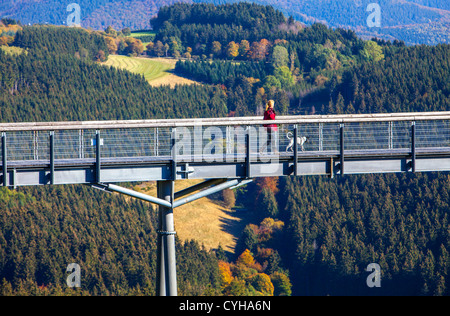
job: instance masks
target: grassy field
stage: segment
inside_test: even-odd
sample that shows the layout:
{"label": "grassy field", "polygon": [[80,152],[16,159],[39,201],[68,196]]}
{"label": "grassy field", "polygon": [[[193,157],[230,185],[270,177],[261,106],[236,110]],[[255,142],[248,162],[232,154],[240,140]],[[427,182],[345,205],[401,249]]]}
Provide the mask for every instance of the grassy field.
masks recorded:
{"label": "grassy field", "polygon": [[147,30],[148,31],[137,31],[131,32],[130,38],[131,37],[133,37],[139,39],[143,42],[144,47],[148,45],[150,41],[153,41],[156,35],[156,32]]}
{"label": "grassy field", "polygon": [[154,31],[149,30],[145,30],[143,31],[132,31],[130,36],[135,37],[149,36],[153,36],[153,38],[156,34],[156,32]]}
{"label": "grassy field", "polygon": [[194,84],[197,82],[174,75],[172,72],[175,67],[176,61],[175,59],[161,58],[154,58],[132,57],[117,55],[110,55],[105,63],[102,63],[105,65],[127,70],[134,73],[143,75],[150,85],[155,86],[163,85],[188,84]]}
{"label": "grassy field", "polygon": [[149,30],[146,30],[142,31],[132,31],[130,36],[133,37],[137,38],[141,37],[145,37],[154,38],[156,36],[156,32],[154,31]]}
{"label": "grassy field", "polygon": [[104,64],[110,66],[127,70],[134,73],[143,75],[147,81],[151,81],[162,77],[168,74],[168,72],[171,68],[170,64],[156,61],[146,58],[132,57],[117,55],[110,55],[108,59]]}

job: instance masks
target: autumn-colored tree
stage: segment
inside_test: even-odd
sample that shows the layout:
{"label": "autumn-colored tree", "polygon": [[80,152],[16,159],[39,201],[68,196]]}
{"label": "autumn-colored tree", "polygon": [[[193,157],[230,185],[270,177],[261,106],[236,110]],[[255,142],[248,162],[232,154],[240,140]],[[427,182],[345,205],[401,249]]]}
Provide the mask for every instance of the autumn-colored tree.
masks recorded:
{"label": "autumn-colored tree", "polygon": [[161,41],[157,41],[155,44],[153,49],[155,54],[159,57],[163,56],[165,51],[164,45]]}
{"label": "autumn-colored tree", "polygon": [[[273,235],[278,232],[281,231],[285,224],[281,221],[277,221],[270,217],[268,217],[263,220],[260,225],[258,231],[258,240],[261,242],[265,242],[271,239],[272,239]],[[271,204],[267,205],[267,211],[263,212],[262,211],[263,214],[267,212],[270,215],[276,215],[270,213],[270,209],[275,208],[276,211],[278,211],[278,207],[277,206],[273,207],[270,205]]]}
{"label": "autumn-colored tree", "polygon": [[257,251],[256,258],[259,262],[263,262],[269,258],[274,252],[274,250],[270,248],[262,248],[258,247]]}
{"label": "autumn-colored tree", "polygon": [[254,258],[250,251],[251,250],[246,249],[238,258],[236,262],[236,264],[240,264],[244,265],[248,267],[249,267],[255,264]]}
{"label": "autumn-colored tree", "polygon": [[263,273],[259,273],[250,277],[249,280],[250,284],[254,287],[256,291],[260,292],[262,295],[273,296],[274,292],[274,286],[271,281],[270,277],[267,274]]}
{"label": "autumn-colored tree", "polygon": [[126,47],[123,53],[127,55],[139,55],[143,53],[144,49],[144,47],[141,40],[130,37],[129,37],[125,39]]}
{"label": "autumn-colored tree", "polygon": [[273,218],[266,218],[261,222],[260,226],[260,230],[266,229],[272,231],[278,231],[283,229],[284,224],[282,221],[271,219]]}
{"label": "autumn-colored tree", "polygon": [[106,61],[106,56],[104,51],[103,50],[99,50],[99,51],[95,57],[94,60],[98,62],[102,62]]}
{"label": "autumn-colored tree", "polygon": [[265,90],[264,87],[259,87],[261,88],[257,88],[254,102],[256,110],[256,115],[259,116],[263,116],[263,114],[265,110],[265,104],[267,103],[267,99],[265,94]]}
{"label": "autumn-colored tree", "polygon": [[116,54],[118,47],[116,39],[110,36],[106,36],[105,38],[105,42],[106,42],[108,48],[109,54]]}
{"label": "autumn-colored tree", "polygon": [[233,41],[231,41],[227,46],[227,57],[233,59],[235,59],[239,54],[239,45],[237,44]]}
{"label": "autumn-colored tree", "polygon": [[232,273],[230,267],[230,266],[227,262],[220,260],[218,263],[219,267],[219,271],[220,273],[221,279],[223,286],[228,286],[231,282],[233,279]]}
{"label": "autumn-colored tree", "polygon": [[172,36],[171,38],[170,36],[169,47],[170,45],[169,54],[172,56],[176,58],[180,57],[181,55],[182,46],[181,41],[179,38]]}
{"label": "autumn-colored tree", "polygon": [[314,83],[317,86],[322,86],[330,79],[328,78],[327,77],[320,74],[315,78]]}
{"label": "autumn-colored tree", "polygon": [[256,272],[262,272],[263,268],[260,263],[259,263],[254,259],[253,255],[250,250],[246,249],[238,258],[236,262],[237,271],[238,271],[237,275],[243,276],[247,275],[247,276]]}
{"label": "autumn-colored tree", "polygon": [[263,188],[267,188],[275,194],[276,194],[279,192],[278,185],[278,181],[279,181],[278,177],[261,177],[256,180],[256,184],[258,189],[257,191],[258,195],[262,190]]}
{"label": "autumn-colored tree", "polygon": [[270,42],[266,39],[262,39],[258,42],[253,42],[249,51],[248,52],[248,57],[253,60],[260,61],[265,60],[268,54],[269,54]]}
{"label": "autumn-colored tree", "polygon": [[0,46],[8,46],[8,40],[6,36],[2,37],[0,37]]}
{"label": "autumn-colored tree", "polygon": [[[14,40],[14,36],[5,36],[4,34],[1,36],[0,37],[0,46],[8,46],[12,44],[13,44]],[[0,28],[0,35],[1,35],[2,31]]]}
{"label": "autumn-colored tree", "polygon": [[326,61],[326,69],[331,70],[338,70],[342,65],[337,56],[336,52],[334,51],[332,51],[329,55]]}

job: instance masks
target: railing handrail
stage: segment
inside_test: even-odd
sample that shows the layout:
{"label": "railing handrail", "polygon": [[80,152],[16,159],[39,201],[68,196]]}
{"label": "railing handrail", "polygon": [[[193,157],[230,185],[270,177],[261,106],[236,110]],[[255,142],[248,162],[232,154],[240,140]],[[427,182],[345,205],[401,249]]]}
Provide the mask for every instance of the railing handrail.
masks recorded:
{"label": "railing handrail", "polygon": [[[77,121],[41,122],[7,123],[0,123],[0,132],[17,131],[44,131],[67,130],[89,130],[116,129],[169,127],[224,126],[250,126],[268,124],[268,121],[264,121],[260,116],[251,116],[247,117],[198,118],[185,119],[155,119],[133,120]],[[354,114],[318,115],[278,116],[276,120],[270,121],[270,124],[302,124],[325,123],[354,123],[412,121],[441,120],[450,120],[450,111],[444,111],[440,112],[418,112],[410,113],[406,112],[394,113]]]}

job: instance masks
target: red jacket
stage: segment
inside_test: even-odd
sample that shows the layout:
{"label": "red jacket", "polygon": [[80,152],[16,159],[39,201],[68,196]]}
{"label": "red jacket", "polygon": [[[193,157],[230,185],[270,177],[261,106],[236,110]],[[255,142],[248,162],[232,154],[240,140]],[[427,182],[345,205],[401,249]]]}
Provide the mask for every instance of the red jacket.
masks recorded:
{"label": "red jacket", "polygon": [[[274,110],[271,108],[268,109],[268,110],[264,112],[264,120],[275,120],[276,115]],[[267,128],[267,127],[271,127],[272,129],[272,131],[277,131],[277,125],[275,124],[264,124],[263,126]]]}

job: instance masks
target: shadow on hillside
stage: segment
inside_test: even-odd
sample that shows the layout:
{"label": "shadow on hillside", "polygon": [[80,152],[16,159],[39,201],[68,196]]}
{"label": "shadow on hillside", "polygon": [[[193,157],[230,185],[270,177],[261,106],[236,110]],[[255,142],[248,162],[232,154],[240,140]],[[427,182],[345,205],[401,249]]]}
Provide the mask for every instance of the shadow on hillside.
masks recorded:
{"label": "shadow on hillside", "polygon": [[252,212],[246,209],[234,209],[230,210],[223,210],[224,213],[230,217],[220,217],[219,219],[221,223],[220,227],[222,231],[223,231],[232,235],[235,246],[234,248],[229,247],[229,246],[224,249],[229,259],[233,260],[241,254],[235,254],[235,249],[239,240],[244,229],[250,222],[252,218]]}

